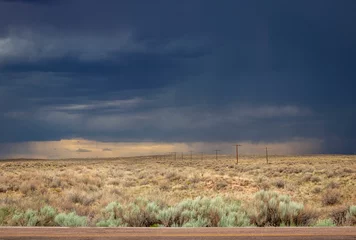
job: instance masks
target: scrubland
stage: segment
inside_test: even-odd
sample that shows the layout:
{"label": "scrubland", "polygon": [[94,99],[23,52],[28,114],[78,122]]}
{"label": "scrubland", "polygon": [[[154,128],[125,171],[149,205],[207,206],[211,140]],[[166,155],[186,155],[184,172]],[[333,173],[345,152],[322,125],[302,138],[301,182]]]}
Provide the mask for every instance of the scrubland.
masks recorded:
{"label": "scrubland", "polygon": [[191,161],[189,155],[182,160],[178,155],[175,161],[173,156],[154,156],[108,159],[35,160],[0,160],[0,225],[19,226],[143,226],[152,227],[163,226],[167,227],[230,226],[337,226],[356,225],[356,156],[338,155],[288,156],[271,156],[267,165],[264,156],[241,156],[238,166],[232,156],[222,155],[217,161],[213,155],[202,158],[196,155]]}

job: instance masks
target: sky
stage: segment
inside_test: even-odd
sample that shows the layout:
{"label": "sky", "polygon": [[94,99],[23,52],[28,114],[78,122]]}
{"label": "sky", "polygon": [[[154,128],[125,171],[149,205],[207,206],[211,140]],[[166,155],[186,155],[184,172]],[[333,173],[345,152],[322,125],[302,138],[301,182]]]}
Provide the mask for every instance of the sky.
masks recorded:
{"label": "sky", "polygon": [[51,158],[100,156],[106,157],[153,154],[175,151],[190,151],[212,153],[217,147],[229,154],[233,152],[233,144],[242,143],[241,153],[260,155],[268,145],[274,154],[356,154],[356,105],[354,88],[356,59],[356,2],[352,0],[289,0],[227,0],[223,1],[197,0],[125,0],[121,1],[67,0],[0,0],[0,158],[32,157]]}

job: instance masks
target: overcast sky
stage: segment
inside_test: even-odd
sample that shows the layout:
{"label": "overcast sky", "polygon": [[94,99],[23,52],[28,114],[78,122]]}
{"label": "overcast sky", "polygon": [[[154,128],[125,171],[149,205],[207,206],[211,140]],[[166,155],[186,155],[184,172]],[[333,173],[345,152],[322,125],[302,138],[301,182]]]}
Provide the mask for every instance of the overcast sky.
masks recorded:
{"label": "overcast sky", "polygon": [[[35,154],[29,147],[34,142],[48,151],[56,148],[48,143],[74,140],[102,143],[100,152],[111,152],[114,143],[148,144],[164,144],[174,146],[185,144],[180,150],[187,150],[197,143],[211,147],[215,144],[245,142],[257,146],[300,142],[295,153],[356,153],[356,106],[354,85],[356,78],[356,0],[265,1],[243,0],[220,1],[198,0],[103,1],[85,0],[7,0],[0,3],[0,158]],[[75,146],[73,154],[83,153],[90,154],[90,150]]]}

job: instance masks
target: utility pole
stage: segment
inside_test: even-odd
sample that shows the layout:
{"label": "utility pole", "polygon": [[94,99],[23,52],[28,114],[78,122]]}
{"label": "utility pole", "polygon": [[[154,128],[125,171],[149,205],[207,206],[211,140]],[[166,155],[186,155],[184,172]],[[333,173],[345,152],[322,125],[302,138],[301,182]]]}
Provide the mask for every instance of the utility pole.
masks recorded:
{"label": "utility pole", "polygon": [[80,149],[81,151],[80,146],[80,141],[79,140],[77,141],[78,147],[78,152],[80,156]]}
{"label": "utility pole", "polygon": [[268,165],[268,148],[266,146],[266,161]]}
{"label": "utility pole", "polygon": [[201,160],[203,160],[203,154],[205,153],[201,152]]}
{"label": "utility pole", "polygon": [[190,159],[192,162],[192,155],[193,151],[190,151]]}
{"label": "utility pole", "polygon": [[176,152],[173,152],[174,156],[174,161],[176,161]]}
{"label": "utility pole", "polygon": [[216,153],[216,160],[218,160],[218,152],[222,151],[220,150],[214,150]]}
{"label": "utility pole", "polygon": [[236,144],[236,164],[238,164],[238,156],[239,158],[238,151],[238,147],[243,145]]}

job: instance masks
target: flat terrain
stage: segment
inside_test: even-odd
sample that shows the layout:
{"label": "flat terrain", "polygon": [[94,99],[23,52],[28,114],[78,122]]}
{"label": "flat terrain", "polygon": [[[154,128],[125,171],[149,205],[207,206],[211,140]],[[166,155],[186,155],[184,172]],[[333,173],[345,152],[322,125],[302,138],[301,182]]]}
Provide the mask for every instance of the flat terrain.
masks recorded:
{"label": "flat terrain", "polygon": [[308,209],[316,210],[319,219],[330,219],[333,212],[356,204],[356,155],[275,156],[271,156],[267,165],[264,156],[241,156],[238,166],[233,156],[221,155],[216,162],[215,155],[205,155],[202,160],[201,155],[193,155],[192,160],[188,154],[182,160],[180,155],[174,156],[166,156],[155,156],[109,159],[38,160],[16,160],[0,161],[0,209],[5,209],[2,218],[0,213],[0,225],[22,225],[27,223],[15,221],[12,216],[16,211],[37,210],[46,205],[52,206],[60,212],[74,212],[79,215],[87,218],[89,226],[95,226],[102,216],[102,211],[110,202],[118,202],[122,204],[129,204],[139,197],[156,202],[159,206],[176,204],[186,199],[193,199],[199,196],[212,197],[220,196],[225,199],[240,200],[243,207],[248,208],[248,204],[257,192],[261,190],[267,190],[289,195],[293,201],[303,204]]}
{"label": "flat terrain", "polygon": [[0,228],[0,240],[21,239],[27,240],[32,239],[69,239],[73,240],[80,239],[96,240],[107,239],[191,239],[222,239],[226,240],[231,239],[314,239],[356,239],[356,228],[352,227],[344,227],[342,228],[192,228],[188,229],[184,228],[100,228]]}

